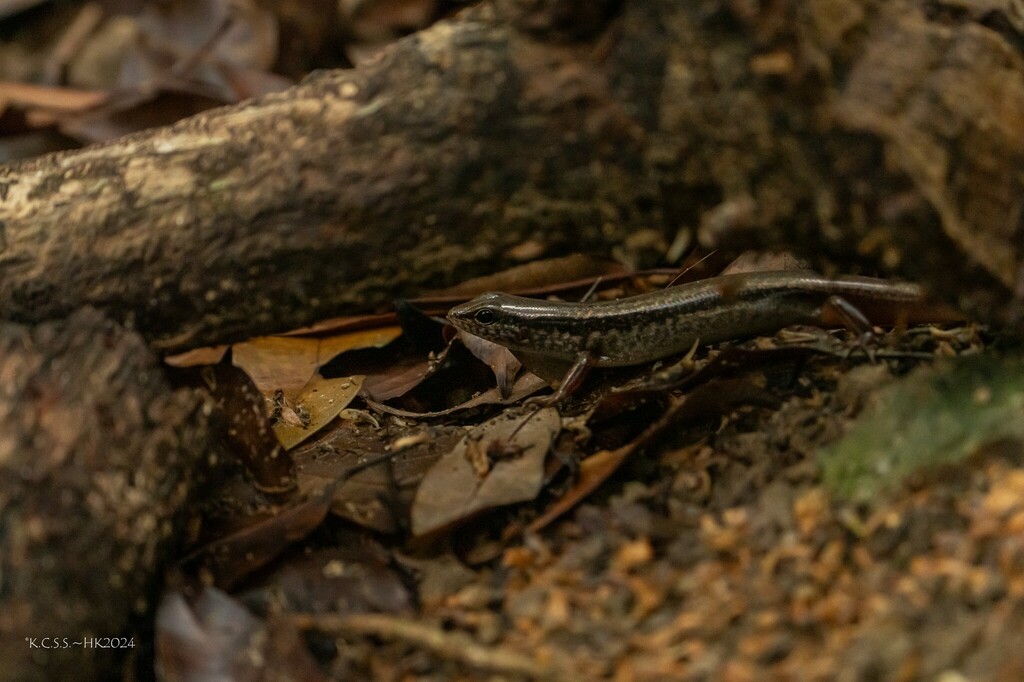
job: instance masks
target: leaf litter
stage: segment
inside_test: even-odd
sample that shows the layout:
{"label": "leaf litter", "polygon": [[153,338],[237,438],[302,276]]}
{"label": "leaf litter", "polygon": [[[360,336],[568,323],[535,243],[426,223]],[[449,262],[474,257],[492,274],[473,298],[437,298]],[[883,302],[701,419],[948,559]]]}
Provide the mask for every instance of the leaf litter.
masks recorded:
{"label": "leaf litter", "polygon": [[[1011,482],[1023,458],[990,442],[958,489],[969,501],[955,504],[942,478],[909,479],[871,509],[832,498],[816,456],[822,444],[836,441],[878,386],[896,382],[912,366],[937,355],[955,355],[978,347],[971,330],[913,331],[875,338],[875,365],[844,335],[809,329],[696,352],[674,365],[601,372],[558,408],[508,407],[548,384],[484,351],[481,363],[457,343],[443,352],[398,345],[344,352],[330,364],[339,371],[379,364],[368,376],[391,376],[385,404],[364,395],[349,402],[345,416],[292,450],[298,491],[269,518],[211,545],[201,556],[218,582],[238,586],[265,575],[246,601],[258,613],[279,580],[291,585],[292,595],[267,622],[282,618],[307,637],[345,638],[346,646],[318,659],[354,679],[405,672],[484,680],[490,671],[534,677],[574,675],[585,678],[677,679],[702,669],[710,675],[746,677],[897,669],[932,637],[955,642],[960,632],[943,618],[978,624],[977,599],[1012,600],[1009,578],[987,561],[981,545],[1017,522]],[[327,559],[337,542],[377,547],[386,564],[360,566],[360,554]],[[941,609],[918,597],[877,591],[878,575],[889,581],[909,580]],[[355,588],[376,571],[382,576],[376,602]],[[994,661],[1008,661],[996,632],[981,637]],[[995,666],[967,656],[944,660],[981,673]],[[363,577],[343,585],[321,584],[324,572]],[[953,546],[921,544],[939,531],[960,539]],[[943,672],[942,663],[915,661],[928,674]],[[512,396],[503,399],[499,382],[513,376]],[[921,635],[906,636],[913,619],[926,623]],[[979,540],[956,534],[969,523]],[[299,570],[301,556],[324,557]]]}

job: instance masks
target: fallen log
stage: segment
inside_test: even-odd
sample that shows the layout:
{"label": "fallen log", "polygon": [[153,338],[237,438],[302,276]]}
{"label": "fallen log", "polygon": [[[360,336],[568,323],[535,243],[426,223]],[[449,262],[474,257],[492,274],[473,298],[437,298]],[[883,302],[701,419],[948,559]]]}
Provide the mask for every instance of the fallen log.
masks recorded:
{"label": "fallen log", "polygon": [[729,2],[502,0],[474,8],[400,42],[374,62],[356,70],[316,75],[293,89],[96,147],[51,155],[4,168],[0,177],[0,317],[23,321],[50,320],[89,304],[137,327],[156,348],[169,351],[302,325],[326,316],[388,307],[391,299],[533,257],[576,251],[603,252],[641,242],[669,243],[681,230],[709,245],[795,247],[823,266],[894,273],[924,281],[946,298],[987,320],[1006,323],[1020,318],[1024,196],[1024,67],[1014,15],[995,3],[873,2],[854,0],[773,3],[762,8]]}

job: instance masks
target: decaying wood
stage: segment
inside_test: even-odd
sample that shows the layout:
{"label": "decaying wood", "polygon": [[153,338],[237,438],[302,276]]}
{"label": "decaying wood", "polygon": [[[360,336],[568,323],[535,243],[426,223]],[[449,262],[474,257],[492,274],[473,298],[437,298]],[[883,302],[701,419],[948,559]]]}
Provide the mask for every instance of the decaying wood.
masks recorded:
{"label": "decaying wood", "polygon": [[667,240],[688,229],[707,244],[790,246],[847,270],[858,263],[932,283],[937,291],[987,319],[1008,321],[1021,310],[1024,215],[1024,67],[1019,18],[996,2],[913,0],[791,0],[764,5],[734,2],[497,0],[402,41],[377,61],[352,71],[326,73],[288,91],[93,148],[49,156],[7,168],[0,179],[0,316],[25,322],[58,317],[88,303],[133,323],[157,348],[172,350],[291,327],[336,313],[386,308],[393,296],[421,291],[534,256]]}
{"label": "decaying wood", "polygon": [[[112,663],[134,653],[125,640],[153,607],[163,563],[180,542],[179,525],[209,455],[204,402],[188,391],[171,392],[155,358],[138,335],[102,318],[95,310],[84,309],[62,323],[43,323],[34,328],[8,323],[0,327],[0,522],[0,680],[103,679],[110,673]],[[134,649],[148,646],[148,638],[136,635]]]}

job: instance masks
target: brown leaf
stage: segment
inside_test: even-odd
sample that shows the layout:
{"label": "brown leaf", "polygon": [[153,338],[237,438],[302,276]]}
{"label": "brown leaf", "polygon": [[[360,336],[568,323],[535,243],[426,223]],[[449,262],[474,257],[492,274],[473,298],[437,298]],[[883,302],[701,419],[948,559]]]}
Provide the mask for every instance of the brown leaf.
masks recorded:
{"label": "brown leaf", "polygon": [[333,420],[358,394],[364,378],[359,376],[325,379],[317,373],[295,400],[296,406],[304,411],[308,418],[304,425],[297,425],[280,421],[274,427],[274,433],[286,450],[290,450],[317,432]]}
{"label": "brown leaf", "polygon": [[[344,440],[334,440],[345,444],[345,449],[335,446],[324,449],[306,446],[296,451],[297,481],[300,494],[316,495],[331,490],[330,512],[366,528],[383,533],[394,533],[398,527],[398,518],[393,508],[395,504],[393,474],[390,466],[384,463],[353,474],[349,473],[364,462],[380,458],[384,454],[383,446],[374,441],[370,442],[343,436]],[[343,477],[347,479],[340,484],[335,484]]]}
{"label": "brown leaf", "polygon": [[321,524],[329,511],[330,503],[329,493],[308,500],[285,510],[275,516],[256,522],[249,526],[201,547],[183,560],[182,564],[202,563],[212,575],[215,584],[227,589],[280,555],[292,543],[302,539]]}
{"label": "brown leaf", "polygon": [[164,362],[170,366],[180,368],[207,365],[213,365],[219,363],[223,358],[229,346],[227,345],[219,345],[215,346],[199,348],[190,350],[185,352],[165,357]]}
{"label": "brown leaf", "polygon": [[811,265],[787,251],[775,252],[747,251],[742,253],[721,271],[721,275],[768,271],[787,270],[799,271],[809,269]]}
{"label": "brown leaf", "polygon": [[[532,499],[538,494],[543,482],[543,464],[551,443],[561,428],[560,416],[555,408],[546,408],[536,412],[511,418],[501,415],[473,429],[462,441],[431,468],[417,490],[411,513],[412,528],[415,535],[422,535],[442,528],[485,509]],[[479,462],[475,468],[469,456],[471,448],[486,452],[491,466],[485,475],[479,476]]]}
{"label": "brown leaf", "polygon": [[513,404],[549,385],[547,381],[529,372],[522,374],[513,386],[511,393],[507,398],[503,398],[497,388],[489,389],[458,405],[439,411],[419,413],[396,408],[367,399],[367,404],[376,411],[397,416],[413,418],[435,418],[489,404]]}
{"label": "brown leaf", "polygon": [[55,113],[79,112],[90,110],[106,102],[109,96],[107,92],[79,90],[61,87],[53,87],[8,81],[0,81],[0,109],[13,105],[26,109],[42,109]]}
{"label": "brown leaf", "polygon": [[363,383],[363,394],[377,402],[381,402],[404,395],[417,386],[429,375],[432,365],[429,360],[414,359],[406,362],[400,361],[395,363],[384,373],[367,375]]}
{"label": "brown leaf", "polygon": [[[387,443],[379,431],[346,423],[324,440],[314,445],[304,445],[294,452],[299,493],[305,495],[317,495],[333,486],[331,513],[351,521],[359,526],[383,533],[392,533],[399,529],[399,519],[406,515],[412,488],[438,458],[464,436],[464,431],[457,427],[415,427]],[[378,464],[358,471],[374,461]]]}
{"label": "brown leaf", "polygon": [[490,341],[463,331],[459,330],[459,336],[463,344],[472,354],[490,367],[494,374],[499,393],[503,399],[507,399],[512,391],[514,381],[522,366],[519,360],[505,347]]}
{"label": "brown leaf", "polygon": [[294,487],[292,458],[285,453],[271,429],[269,417],[266,412],[266,401],[256,389],[247,375],[239,369],[224,362],[202,370],[202,379],[215,400],[219,413],[225,421],[223,432],[227,447],[246,467],[251,474],[257,487],[263,492],[273,494],[287,492]]}
{"label": "brown leaf", "polygon": [[86,143],[103,141],[156,126],[167,125],[183,118],[232,101],[224,98],[215,98],[204,92],[199,92],[200,87],[191,85],[187,88],[175,90],[165,88],[142,88],[111,92],[109,101],[95,109],[78,113],[57,115],[52,110],[36,108],[26,111],[26,121],[35,126],[55,125],[62,134]]}
{"label": "brown leaf", "polygon": [[624,270],[623,266],[614,260],[581,254],[574,254],[566,257],[537,260],[496,273],[468,280],[438,293],[442,295],[468,297],[489,291],[517,291],[542,289],[551,285],[558,285],[577,280],[586,280],[590,282],[597,278],[609,275],[621,275]]}
{"label": "brown leaf", "polygon": [[530,530],[535,532],[542,529],[574,507],[587,497],[615,472],[624,461],[637,450],[636,440],[615,450],[603,450],[587,458],[581,463],[577,482],[566,494],[530,524]]}
{"label": "brown leaf", "polygon": [[395,312],[330,318],[313,324],[307,327],[303,327],[277,334],[284,337],[319,335],[338,335],[349,332],[397,325],[397,316]]}
{"label": "brown leaf", "polygon": [[383,346],[395,339],[402,332],[398,326],[363,330],[326,338],[283,337],[279,336],[263,337],[236,344],[232,348],[234,364],[246,371],[266,397],[272,397],[276,390],[282,390],[287,398],[294,401],[316,375],[319,367],[346,350]]}

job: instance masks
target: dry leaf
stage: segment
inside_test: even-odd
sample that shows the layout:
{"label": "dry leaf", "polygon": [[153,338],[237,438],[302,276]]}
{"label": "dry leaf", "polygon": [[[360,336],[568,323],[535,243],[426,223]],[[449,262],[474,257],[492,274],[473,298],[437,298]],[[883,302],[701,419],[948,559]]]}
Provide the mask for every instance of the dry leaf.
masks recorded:
{"label": "dry leaf", "polygon": [[376,402],[382,402],[404,395],[417,386],[429,375],[434,363],[428,360],[413,359],[408,361],[398,361],[382,373],[367,375],[363,385],[363,394]]}
{"label": "dry leaf", "polygon": [[299,495],[314,496],[333,488],[331,512],[362,527],[384,533],[394,533],[400,529],[400,520],[407,516],[409,497],[430,466],[464,436],[464,429],[457,427],[417,427],[401,430],[402,435],[392,440],[377,429],[357,428],[350,423],[341,425],[327,437],[315,444],[305,444],[294,451]]}
{"label": "dry leaf", "polygon": [[358,331],[326,338],[284,337],[280,336],[262,337],[234,345],[232,351],[233,364],[243,369],[266,397],[272,397],[275,391],[282,390],[287,398],[294,400],[316,374],[319,368],[336,356],[345,351],[371,347],[381,347],[392,341],[402,333],[400,327],[395,326]]}
{"label": "dry leaf", "polygon": [[182,560],[181,565],[186,566],[200,563],[210,572],[216,585],[227,589],[239,582],[280,555],[288,546],[304,538],[322,523],[330,508],[330,494],[321,494],[282,511],[274,516],[258,520],[248,526],[203,546]]}
{"label": "dry leaf", "polygon": [[522,367],[522,363],[505,347],[490,341],[463,331],[459,330],[459,336],[463,344],[472,354],[490,367],[495,376],[497,388],[502,398],[507,399],[512,392],[515,379]]}
{"label": "dry leaf", "polygon": [[543,260],[536,260],[503,271],[464,281],[457,285],[437,293],[452,296],[469,297],[489,291],[501,291],[514,292],[542,290],[546,288],[571,282],[579,284],[579,280],[591,281],[597,278],[605,278],[610,275],[621,275],[624,271],[623,266],[614,260],[581,254],[574,254],[568,256]]}
{"label": "dry leaf", "polygon": [[10,105],[15,105],[21,108],[44,109],[55,113],[78,112],[92,109],[106,102],[110,93],[99,91],[91,91],[60,87],[54,87],[7,81],[0,81],[0,104],[5,108]]}
{"label": "dry leaf", "polygon": [[496,387],[480,393],[461,404],[439,411],[419,413],[392,407],[372,400],[364,398],[369,406],[379,412],[402,417],[415,418],[435,418],[489,404],[513,404],[538,391],[549,386],[547,381],[529,372],[524,372],[513,386],[510,395],[504,399]]}
{"label": "dry leaf", "polygon": [[194,349],[177,354],[165,357],[164,361],[167,365],[180,368],[207,365],[214,365],[220,362],[223,358],[229,346],[225,345],[219,345],[215,346]]}
{"label": "dry leaf", "polygon": [[293,448],[317,432],[333,420],[359,393],[364,377],[358,376],[326,379],[317,373],[294,403],[309,417],[304,426],[278,422],[274,427],[274,433],[286,450]]}
{"label": "dry leaf", "polygon": [[[501,415],[471,430],[466,437],[431,468],[417,490],[411,512],[412,529],[416,536],[434,531],[486,509],[532,499],[537,495],[543,483],[544,461],[552,442],[561,429],[560,414],[553,408],[546,408],[539,411],[513,417]],[[490,460],[490,468],[484,476],[477,475],[481,464],[474,465],[469,455],[471,449],[485,452]]]}
{"label": "dry leaf", "polygon": [[257,488],[265,493],[276,494],[286,493],[294,487],[292,459],[284,451],[272,431],[266,408],[266,401],[243,371],[227,363],[220,363],[211,367],[202,368],[202,376],[207,388],[216,401],[217,410],[223,421],[223,439],[228,448],[249,471]]}

